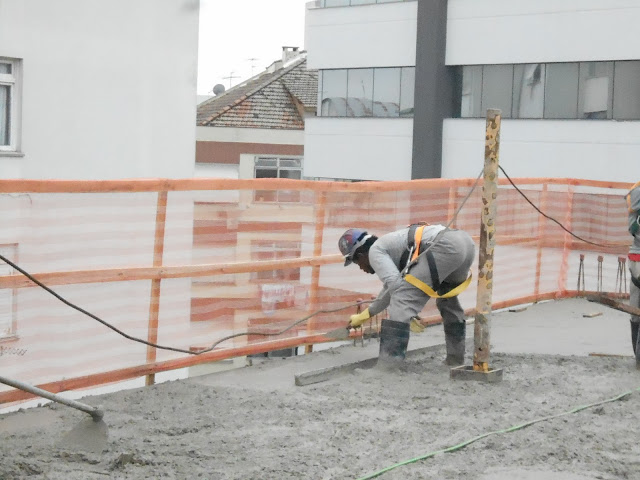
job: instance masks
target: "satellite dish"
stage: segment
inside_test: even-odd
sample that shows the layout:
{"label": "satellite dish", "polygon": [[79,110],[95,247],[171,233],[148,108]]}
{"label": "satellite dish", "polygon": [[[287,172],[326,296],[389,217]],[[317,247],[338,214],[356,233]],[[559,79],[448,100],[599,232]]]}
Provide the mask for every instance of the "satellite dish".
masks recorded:
{"label": "satellite dish", "polygon": [[213,88],[213,94],[217,96],[225,92],[225,88],[224,85],[220,84],[216,84]]}

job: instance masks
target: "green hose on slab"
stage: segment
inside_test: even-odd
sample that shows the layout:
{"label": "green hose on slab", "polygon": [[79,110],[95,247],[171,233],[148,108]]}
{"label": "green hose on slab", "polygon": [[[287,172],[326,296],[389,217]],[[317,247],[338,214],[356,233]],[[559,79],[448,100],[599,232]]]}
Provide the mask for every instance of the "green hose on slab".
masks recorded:
{"label": "green hose on slab", "polygon": [[570,414],[579,412],[588,408],[616,401],[628,396],[635,392],[640,391],[640,387],[635,389],[621,394],[609,399],[582,406],[577,407],[565,412],[536,419],[504,429],[490,432],[480,435],[454,446],[444,449],[430,452],[424,455],[389,466],[380,470],[359,478],[356,480],[366,480],[378,477],[385,473],[402,466],[417,462],[440,454],[453,452],[461,449],[472,443],[492,435],[507,433],[519,430],[539,422],[549,420]]}

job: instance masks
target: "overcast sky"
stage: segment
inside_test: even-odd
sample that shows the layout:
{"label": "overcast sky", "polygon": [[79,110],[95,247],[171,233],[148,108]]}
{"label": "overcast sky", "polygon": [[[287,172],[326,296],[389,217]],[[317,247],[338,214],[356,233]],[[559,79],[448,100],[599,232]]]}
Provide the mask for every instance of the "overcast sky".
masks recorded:
{"label": "overcast sky", "polygon": [[[199,44],[198,49],[198,76],[197,93],[201,95],[210,94],[215,84],[222,83],[228,90],[230,83],[234,85],[258,73],[275,61],[282,58],[282,46],[298,46],[302,50],[304,46],[304,21],[306,0],[200,0]],[[230,74],[237,78],[229,79]]]}

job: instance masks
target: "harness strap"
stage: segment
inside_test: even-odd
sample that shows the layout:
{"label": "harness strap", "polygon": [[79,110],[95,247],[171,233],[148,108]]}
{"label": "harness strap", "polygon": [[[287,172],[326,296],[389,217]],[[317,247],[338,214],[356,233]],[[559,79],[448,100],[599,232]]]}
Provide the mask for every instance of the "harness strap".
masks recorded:
{"label": "harness strap", "polygon": [[423,224],[415,228],[415,232],[413,237],[413,253],[410,260],[412,262],[419,256],[422,237],[424,229],[427,224]]}
{"label": "harness strap", "polygon": [[434,256],[430,250],[425,253],[427,258],[433,286],[433,290],[437,292],[440,288],[440,282]]}
{"label": "harness strap", "polygon": [[448,292],[444,294],[440,295],[435,292],[429,285],[415,277],[413,275],[407,274],[404,278],[407,282],[419,289],[429,296],[433,298],[450,298],[458,295],[464,291],[470,284],[472,279],[472,274],[462,283]]}
{"label": "harness strap", "polygon": [[400,260],[400,266],[403,272],[407,268],[410,263],[416,259],[419,255],[420,246],[424,227],[430,225],[427,223],[411,224],[409,227],[407,241],[407,248],[403,253]]}
{"label": "harness strap", "polygon": [[[430,286],[413,275],[407,274],[403,277],[407,282],[419,289],[432,298],[450,298],[458,295],[468,287],[472,279],[472,274],[463,282],[449,291],[441,295],[437,293],[441,286],[434,255],[431,250],[427,250],[426,255],[433,287]],[[401,264],[406,269],[417,259],[420,254],[420,249],[423,232],[425,227],[430,224],[425,223],[410,225],[408,236],[408,248],[403,255],[401,259]],[[433,241],[435,241],[446,230],[441,230]]]}

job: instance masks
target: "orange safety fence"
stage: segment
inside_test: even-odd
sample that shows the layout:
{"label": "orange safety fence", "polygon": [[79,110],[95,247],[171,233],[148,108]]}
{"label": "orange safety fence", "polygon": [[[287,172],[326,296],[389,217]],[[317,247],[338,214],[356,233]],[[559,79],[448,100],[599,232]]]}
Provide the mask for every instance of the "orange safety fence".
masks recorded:
{"label": "orange safety fence", "polygon": [[[0,260],[0,369],[3,375],[55,392],[85,388],[223,359],[326,342],[323,333],[345,325],[358,299],[369,300],[382,288],[376,276],[362,273],[355,267],[344,268],[337,246],[338,238],[347,228],[358,227],[380,235],[419,221],[446,224],[468,231],[478,242],[482,203],[482,182],[474,179],[438,179],[401,182],[329,182],[280,179],[187,179],[179,180],[65,181],[0,180],[0,253],[68,301],[104,320],[131,337],[196,353],[204,351],[224,337],[243,333],[218,344],[213,350],[198,355],[154,348],[128,339],[65,304]],[[513,179],[520,191],[500,177],[494,263],[493,309],[579,294],[579,274],[584,272],[584,289],[626,293],[618,285],[620,264],[630,244],[624,195],[631,184],[565,179]],[[30,395],[0,384],[0,404],[27,399]],[[473,314],[476,292],[474,284],[460,295],[463,306]],[[538,208],[593,245],[574,238],[554,222],[537,213],[523,194]],[[421,315],[425,321],[439,321],[434,301],[428,303]],[[276,336],[293,323],[319,310],[325,311]],[[477,279],[477,262],[472,271]]]}

